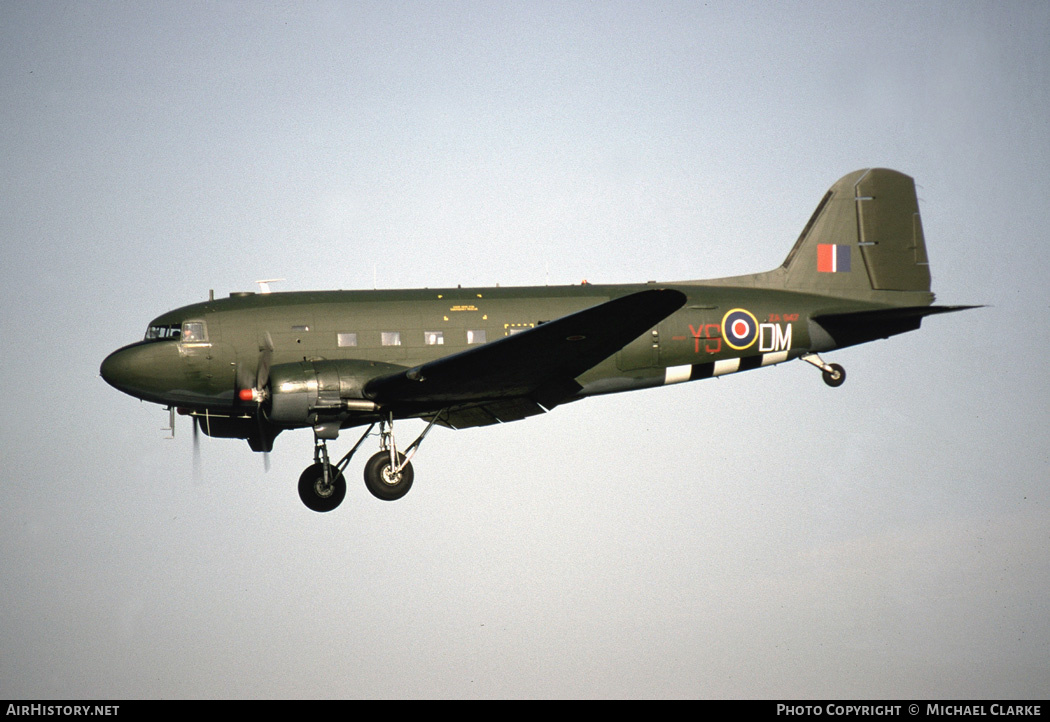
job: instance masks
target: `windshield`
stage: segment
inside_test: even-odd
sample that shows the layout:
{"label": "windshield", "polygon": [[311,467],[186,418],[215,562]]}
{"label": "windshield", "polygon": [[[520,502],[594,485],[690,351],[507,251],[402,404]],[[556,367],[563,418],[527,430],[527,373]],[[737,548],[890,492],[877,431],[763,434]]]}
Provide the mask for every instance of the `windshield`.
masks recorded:
{"label": "windshield", "polygon": [[172,340],[179,340],[181,333],[181,324],[166,324],[164,325],[151,325],[147,330],[144,340],[149,341]]}
{"label": "windshield", "polygon": [[154,323],[149,326],[145,335],[144,341],[162,341],[171,340],[180,341],[185,344],[202,344],[208,342],[205,322],[198,320],[179,323]]}

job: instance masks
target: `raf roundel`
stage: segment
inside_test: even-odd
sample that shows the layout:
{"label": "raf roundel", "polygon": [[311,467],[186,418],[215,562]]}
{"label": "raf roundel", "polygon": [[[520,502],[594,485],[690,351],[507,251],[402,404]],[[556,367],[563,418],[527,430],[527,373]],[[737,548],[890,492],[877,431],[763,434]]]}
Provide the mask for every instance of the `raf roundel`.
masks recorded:
{"label": "raf roundel", "polygon": [[722,321],[722,333],[727,345],[736,350],[746,349],[755,343],[758,333],[758,324],[755,316],[746,310],[739,308],[735,308],[726,313]]}

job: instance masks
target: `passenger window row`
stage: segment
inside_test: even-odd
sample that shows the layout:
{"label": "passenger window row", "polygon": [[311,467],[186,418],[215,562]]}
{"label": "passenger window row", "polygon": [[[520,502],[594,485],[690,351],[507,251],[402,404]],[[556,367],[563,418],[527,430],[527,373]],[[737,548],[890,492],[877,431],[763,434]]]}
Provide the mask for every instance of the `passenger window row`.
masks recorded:
{"label": "passenger window row", "polygon": [[[381,331],[380,340],[382,346],[401,346],[403,333],[399,331]],[[354,332],[342,332],[337,334],[337,346],[342,347],[358,347],[358,334]],[[425,345],[445,345],[445,331],[424,331],[423,336]],[[466,334],[466,342],[471,345],[486,343],[486,329],[467,329]]]}

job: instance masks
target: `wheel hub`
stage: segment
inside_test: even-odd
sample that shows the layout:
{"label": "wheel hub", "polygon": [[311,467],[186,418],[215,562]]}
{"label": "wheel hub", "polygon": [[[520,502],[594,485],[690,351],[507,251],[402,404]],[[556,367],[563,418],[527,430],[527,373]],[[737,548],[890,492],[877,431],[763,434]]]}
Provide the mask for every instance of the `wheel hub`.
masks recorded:
{"label": "wheel hub", "polygon": [[388,465],[381,470],[381,477],[384,483],[391,486],[397,485],[402,480],[402,475],[399,471],[395,473],[391,467]]}

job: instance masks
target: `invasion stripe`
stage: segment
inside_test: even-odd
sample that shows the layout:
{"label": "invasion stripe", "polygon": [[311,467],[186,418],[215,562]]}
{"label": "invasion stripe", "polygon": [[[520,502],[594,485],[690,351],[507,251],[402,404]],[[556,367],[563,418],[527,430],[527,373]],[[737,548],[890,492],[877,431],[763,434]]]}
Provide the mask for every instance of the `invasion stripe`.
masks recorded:
{"label": "invasion stripe", "polygon": [[713,376],[718,376],[733,373],[739,370],[741,359],[739,358],[731,358],[714,362]]}
{"label": "invasion stripe", "polygon": [[701,364],[697,364],[693,366],[693,380],[699,380],[713,377],[714,373],[714,363],[705,363]]}
{"label": "invasion stripe", "polygon": [[688,365],[681,366],[669,367],[665,369],[665,374],[664,385],[679,383],[691,380],[692,366]]}
{"label": "invasion stripe", "polygon": [[783,351],[779,352],[762,354],[762,366],[774,365],[788,360],[789,355],[787,351]]}
{"label": "invasion stripe", "polygon": [[756,355],[754,356],[747,357],[740,359],[739,371],[751,370],[759,368],[763,365],[763,355]]}
{"label": "invasion stripe", "polygon": [[771,353],[759,354],[741,358],[733,358],[699,364],[675,366],[665,368],[664,385],[704,379],[779,364],[789,359],[789,351]]}

